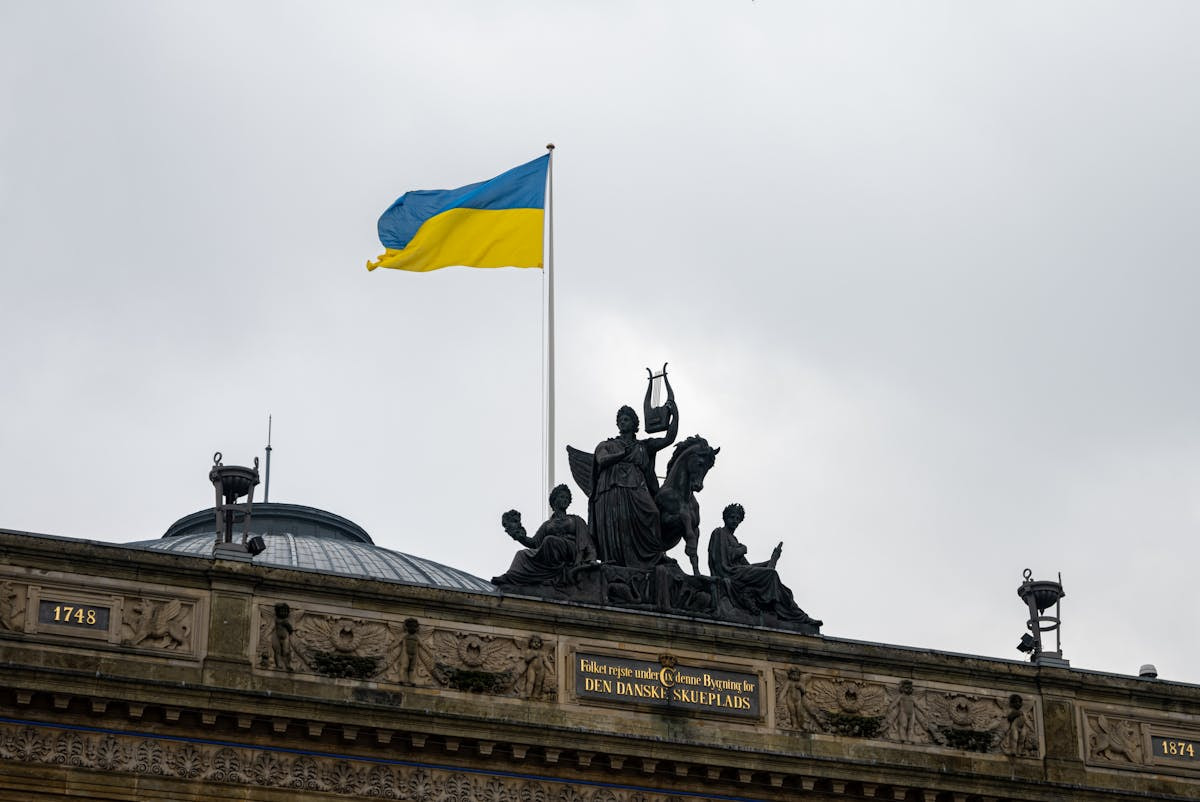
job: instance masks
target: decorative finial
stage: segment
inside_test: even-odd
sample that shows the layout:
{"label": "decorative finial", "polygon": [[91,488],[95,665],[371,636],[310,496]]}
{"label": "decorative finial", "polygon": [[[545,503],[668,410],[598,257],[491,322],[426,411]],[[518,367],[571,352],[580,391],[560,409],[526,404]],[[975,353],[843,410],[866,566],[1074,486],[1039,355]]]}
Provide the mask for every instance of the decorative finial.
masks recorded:
{"label": "decorative finial", "polygon": [[546,149],[552,151],[554,150],[556,146],[552,143],[548,143],[546,146]]}

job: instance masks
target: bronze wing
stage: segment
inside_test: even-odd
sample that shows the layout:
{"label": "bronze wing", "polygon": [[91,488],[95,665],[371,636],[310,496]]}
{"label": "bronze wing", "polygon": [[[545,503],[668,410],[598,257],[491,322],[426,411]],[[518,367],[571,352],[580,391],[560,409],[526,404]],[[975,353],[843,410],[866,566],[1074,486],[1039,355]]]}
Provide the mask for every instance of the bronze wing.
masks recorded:
{"label": "bronze wing", "polygon": [[586,497],[591,497],[594,486],[594,457],[593,453],[580,450],[569,445],[566,446],[569,466],[574,480]]}

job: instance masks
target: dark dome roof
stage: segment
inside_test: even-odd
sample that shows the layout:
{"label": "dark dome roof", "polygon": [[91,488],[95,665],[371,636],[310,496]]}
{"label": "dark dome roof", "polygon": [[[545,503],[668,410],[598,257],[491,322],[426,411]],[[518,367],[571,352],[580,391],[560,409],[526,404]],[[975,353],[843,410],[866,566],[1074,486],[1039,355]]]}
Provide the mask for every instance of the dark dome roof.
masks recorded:
{"label": "dark dome roof", "polygon": [[[495,587],[491,583],[462,571],[428,560],[376,546],[365,530],[347,519],[319,509],[299,505],[263,502],[254,505],[250,528],[251,535],[261,535],[267,548],[253,558],[254,563],[318,572],[476,592],[495,593]],[[170,526],[161,539],[124,544],[130,547],[207,557],[212,557],[216,534],[215,510],[210,508],[183,517]],[[240,536],[240,525],[233,530]]]}

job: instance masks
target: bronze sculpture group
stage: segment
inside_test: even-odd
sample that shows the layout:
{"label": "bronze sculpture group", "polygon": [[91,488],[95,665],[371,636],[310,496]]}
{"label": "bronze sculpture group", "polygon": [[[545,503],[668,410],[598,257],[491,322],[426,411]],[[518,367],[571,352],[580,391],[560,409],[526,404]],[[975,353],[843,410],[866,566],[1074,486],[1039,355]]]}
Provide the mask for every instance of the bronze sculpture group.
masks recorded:
{"label": "bronze sculpture group", "polygon": [[[502,515],[502,525],[507,534],[526,548],[515,556],[508,571],[492,581],[505,592],[652,610],[790,629],[816,635],[822,623],[801,611],[775,569],[782,549],[781,542],[767,562],[750,563],[734,532],[746,516],[741,504],[730,504],[723,513],[724,525],[713,531],[708,548],[709,577],[701,574],[699,558],[699,505],[694,495],[703,489],[704,479],[719,451],[698,434],[676,443],[680,416],[664,368],[661,375],[668,394],[663,406],[652,406],[649,386],[644,404],[647,433],[665,433],[660,437],[638,439],[639,417],[630,406],[622,406],[616,416],[618,435],[603,441],[591,452],[566,447],[573,477],[588,499],[588,519],[566,512],[573,497],[567,485],[556,486],[550,495],[551,516],[529,538],[515,509]],[[666,553],[683,541],[692,572],[688,574]],[[657,453],[674,444],[661,484],[655,469]]]}

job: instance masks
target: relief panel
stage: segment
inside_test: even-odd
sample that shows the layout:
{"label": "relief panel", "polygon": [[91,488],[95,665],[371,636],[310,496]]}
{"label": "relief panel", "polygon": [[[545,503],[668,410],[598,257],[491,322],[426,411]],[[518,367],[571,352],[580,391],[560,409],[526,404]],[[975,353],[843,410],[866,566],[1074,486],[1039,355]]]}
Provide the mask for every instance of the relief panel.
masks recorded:
{"label": "relief panel", "polygon": [[377,619],[304,609],[285,602],[259,605],[257,664],[259,669],[398,684],[403,686],[439,688],[537,700],[555,700],[557,692],[555,648],[536,634],[526,635],[482,633],[455,628],[441,623],[429,624],[412,617],[397,620]]}
{"label": "relief panel", "polygon": [[158,586],[139,586],[137,593],[129,593],[127,583],[100,577],[76,578],[61,574],[52,581],[29,582],[11,578],[0,579],[0,633],[18,634],[34,640],[52,642],[59,646],[93,648],[100,642],[118,649],[144,653],[166,653],[183,657],[196,657],[204,637],[197,629],[203,627],[204,595],[194,591],[180,591]]}
{"label": "relief panel", "polygon": [[1123,714],[1118,712],[1086,709],[1082,711],[1085,759],[1089,765],[1110,768],[1169,770],[1182,773],[1200,774],[1200,720],[1193,716],[1184,721]]}
{"label": "relief panel", "polygon": [[980,753],[993,752],[1022,757],[1040,757],[1036,707],[1019,694],[1000,695],[981,691],[958,692],[942,688],[920,687],[907,679],[897,681],[852,679],[803,673],[799,667],[775,670],[776,725],[781,729],[949,748]]}

